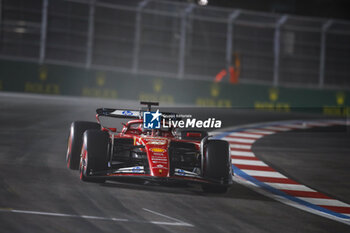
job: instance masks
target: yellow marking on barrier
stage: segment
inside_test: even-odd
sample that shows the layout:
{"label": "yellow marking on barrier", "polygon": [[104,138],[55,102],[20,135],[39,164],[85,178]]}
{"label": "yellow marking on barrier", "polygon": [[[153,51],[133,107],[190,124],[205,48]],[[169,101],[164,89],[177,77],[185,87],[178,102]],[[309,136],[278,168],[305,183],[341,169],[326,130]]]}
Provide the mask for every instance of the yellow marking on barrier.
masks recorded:
{"label": "yellow marking on barrier", "polygon": [[337,92],[336,95],[336,101],[338,105],[343,105],[345,102],[345,93],[343,92]]}
{"label": "yellow marking on barrier", "polygon": [[254,107],[255,109],[264,110],[276,111],[285,112],[290,112],[290,108],[291,108],[289,103],[277,102],[278,103],[270,102],[263,102],[257,101],[254,103]]}
{"label": "yellow marking on barrier", "polygon": [[338,116],[350,116],[350,107],[348,106],[323,106],[323,114],[327,115]]}
{"label": "yellow marking on barrier", "polygon": [[196,100],[196,104],[197,106],[206,107],[225,107],[229,108],[232,107],[232,102],[228,99],[220,99],[208,98],[198,97]]}
{"label": "yellow marking on barrier", "polygon": [[60,86],[57,84],[48,84],[40,83],[26,82],[24,87],[24,91],[27,92],[33,93],[50,94],[60,94]]}
{"label": "yellow marking on barrier", "polygon": [[276,101],[278,99],[279,95],[279,90],[276,88],[270,88],[269,91],[269,97],[270,101]]}
{"label": "yellow marking on barrier", "polygon": [[115,99],[118,98],[118,94],[116,90],[112,89],[104,88],[97,88],[91,87],[93,88],[87,87],[83,87],[82,90],[82,96],[90,97],[107,98],[111,98]]}
{"label": "yellow marking on barrier", "polygon": [[101,87],[105,85],[105,78],[106,80],[105,73],[103,72],[98,72],[96,76],[96,82],[97,86]]}
{"label": "yellow marking on barrier", "polygon": [[153,82],[153,88],[155,92],[159,93],[161,90],[163,85],[163,81],[160,79],[155,79]]}
{"label": "yellow marking on barrier", "polygon": [[40,66],[39,69],[39,79],[42,81],[46,81],[47,79],[48,74],[47,67],[45,66]]}
{"label": "yellow marking on barrier", "polygon": [[213,97],[217,97],[220,93],[220,88],[218,84],[217,83],[213,83],[211,87],[211,96]]}

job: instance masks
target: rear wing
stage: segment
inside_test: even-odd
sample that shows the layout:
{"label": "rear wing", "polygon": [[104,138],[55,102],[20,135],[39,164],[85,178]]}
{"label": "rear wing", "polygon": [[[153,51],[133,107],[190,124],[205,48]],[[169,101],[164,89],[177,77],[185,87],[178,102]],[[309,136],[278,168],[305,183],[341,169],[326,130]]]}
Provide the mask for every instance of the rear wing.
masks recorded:
{"label": "rear wing", "polygon": [[[96,116],[98,121],[100,116],[112,117],[116,118],[131,119],[143,119],[144,112],[148,112],[147,111],[141,110],[122,109],[102,108],[98,108],[96,111],[97,115]],[[165,118],[166,119],[178,120],[182,119],[180,117],[176,117],[176,113],[168,112],[161,112],[162,114],[161,119]]]}
{"label": "rear wing", "polygon": [[[143,114],[145,111],[140,110],[120,109],[103,108],[99,108],[96,110],[97,116],[95,117],[103,116],[119,118],[130,118],[128,119],[136,118],[141,119],[143,118]],[[141,101],[140,104],[143,105],[147,105],[148,112],[149,111],[151,111],[151,107],[154,106],[159,106],[159,103],[157,102],[153,102]]]}
{"label": "rear wing", "polygon": [[110,117],[119,118],[138,119],[142,119],[144,111],[139,110],[121,109],[102,108],[98,108],[97,110],[96,108],[97,117],[103,116]]}

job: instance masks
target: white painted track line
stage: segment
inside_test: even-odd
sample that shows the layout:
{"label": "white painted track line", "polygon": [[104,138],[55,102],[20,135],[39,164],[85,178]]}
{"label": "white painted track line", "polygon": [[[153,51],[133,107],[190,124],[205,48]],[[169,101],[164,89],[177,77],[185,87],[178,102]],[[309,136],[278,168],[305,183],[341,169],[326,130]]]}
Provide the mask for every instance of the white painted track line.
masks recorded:
{"label": "white painted track line", "polygon": [[331,206],[349,207],[350,207],[350,205],[340,201],[333,199],[315,198],[302,197],[298,197],[298,198],[316,205]]}
{"label": "white painted track line", "polygon": [[37,215],[49,216],[58,217],[65,217],[78,218],[89,219],[104,220],[117,221],[121,221],[125,222],[129,221],[128,219],[116,218],[101,217],[97,216],[79,215],[68,214],[51,212],[33,211],[25,210],[7,209],[0,209],[0,212],[8,212],[24,214]]}
{"label": "white painted track line", "polygon": [[303,191],[316,192],[316,191],[309,188],[301,184],[288,184],[278,183],[274,183],[264,182],[268,185],[273,187],[277,189],[289,190],[298,191]]}
{"label": "white painted track line", "polygon": [[254,143],[255,141],[255,139],[248,139],[236,138],[232,138],[227,137],[223,138],[223,139],[229,142],[234,142],[249,143]]}
{"label": "white painted track line", "polygon": [[230,148],[245,149],[250,150],[251,149],[251,145],[245,145],[233,143],[231,143],[230,146]]}
{"label": "white painted track line", "polygon": [[166,215],[152,210],[146,209],[148,208],[143,208],[143,210],[147,211],[156,215],[161,216],[168,219],[176,222],[180,224],[180,223],[183,224],[187,225],[188,226],[192,226],[194,225],[190,224],[184,222],[180,220]]}
{"label": "white painted track line", "polygon": [[231,150],[230,153],[230,155],[244,156],[249,157],[255,157],[254,153],[252,152],[241,151],[237,151]]}
{"label": "white painted track line", "polygon": [[285,127],[277,126],[279,125],[275,125],[273,126],[267,126],[260,129],[264,129],[273,130],[280,131],[290,131],[291,129]]}
{"label": "white painted track line", "polygon": [[249,132],[253,133],[264,134],[269,135],[267,134],[272,134],[276,133],[274,131],[270,131],[257,129],[249,129],[242,132]]}
{"label": "white painted track line", "polygon": [[228,136],[242,137],[245,138],[245,137],[248,138],[260,138],[264,136],[262,135],[254,134],[244,133],[236,132],[238,133],[233,133]]}
{"label": "white painted track line", "polygon": [[[144,223],[160,225],[176,226],[180,226],[193,227],[193,225],[168,216],[157,213],[156,214],[176,222],[151,221],[148,221],[133,219],[118,218],[108,217],[95,216],[83,215],[78,215],[61,213],[51,212],[36,211],[26,210],[20,210],[8,208],[0,208],[0,214],[3,213],[12,213],[21,214],[34,215],[43,216],[60,217],[84,219],[97,220],[108,221],[121,222],[140,223]],[[149,212],[151,211],[149,210],[145,210]]]}
{"label": "white painted track line", "polygon": [[236,159],[232,159],[232,163],[234,164],[247,165],[262,166],[268,167],[268,165],[261,161],[252,160]]}
{"label": "white painted track line", "polygon": [[273,130],[280,131],[290,131],[290,129],[288,128],[276,126],[268,126],[266,127],[261,128],[264,129]]}
{"label": "white painted track line", "polygon": [[282,178],[287,178],[287,177],[283,175],[278,172],[268,171],[264,171],[250,170],[242,169],[242,171],[251,176],[264,177]]}
{"label": "white painted track line", "polygon": [[303,129],[307,129],[311,127],[309,127],[305,124],[286,124],[284,125],[283,126],[283,127],[292,128]]}

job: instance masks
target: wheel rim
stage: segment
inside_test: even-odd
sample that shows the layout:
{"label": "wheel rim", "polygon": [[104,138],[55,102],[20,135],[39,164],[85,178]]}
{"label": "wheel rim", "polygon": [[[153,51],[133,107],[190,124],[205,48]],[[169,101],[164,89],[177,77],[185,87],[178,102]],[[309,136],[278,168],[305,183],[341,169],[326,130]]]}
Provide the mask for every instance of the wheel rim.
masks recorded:
{"label": "wheel rim", "polygon": [[87,166],[88,160],[87,156],[87,152],[84,148],[83,146],[80,162],[80,179],[84,179],[85,175],[86,177]]}
{"label": "wheel rim", "polygon": [[72,142],[72,138],[70,133],[68,140],[68,144],[66,158],[67,166],[69,169],[71,161],[71,156]]}

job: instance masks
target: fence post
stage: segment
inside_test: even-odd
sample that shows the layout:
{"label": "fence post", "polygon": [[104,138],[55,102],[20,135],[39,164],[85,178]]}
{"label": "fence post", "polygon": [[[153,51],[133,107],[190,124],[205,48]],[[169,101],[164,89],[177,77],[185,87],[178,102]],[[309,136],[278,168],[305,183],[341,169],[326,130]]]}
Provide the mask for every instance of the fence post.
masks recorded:
{"label": "fence post", "polygon": [[178,78],[182,79],[184,76],[185,57],[186,41],[186,35],[187,17],[192,11],[195,6],[194,4],[190,4],[184,11],[181,17],[181,26],[179,51],[178,64]]}
{"label": "fence post", "polygon": [[326,33],[333,23],[333,21],[332,20],[328,20],[322,25],[321,36],[320,54],[320,58],[319,77],[319,87],[323,89],[324,83],[325,63],[326,49]]}
{"label": "fence post", "polygon": [[141,35],[141,29],[142,9],[148,4],[149,0],[144,0],[138,4],[135,23],[135,27],[134,45],[133,52],[133,59],[132,70],[135,74],[138,72],[139,62],[140,41]]}
{"label": "fence post", "polygon": [[273,79],[273,85],[276,86],[278,85],[279,81],[279,74],[280,56],[280,29],[283,24],[287,21],[288,17],[288,15],[282,15],[278,20],[275,27],[274,42],[274,60]]}
{"label": "fence post", "polygon": [[42,5],[42,15],[41,28],[40,43],[39,60],[39,64],[43,64],[43,63],[45,59],[46,51],[46,47],[47,29],[47,24],[48,6],[48,0],[43,0]]}
{"label": "fence post", "polygon": [[86,68],[91,68],[93,50],[94,34],[94,27],[95,9],[95,0],[90,0],[89,5],[88,27],[87,42],[86,61]]}
{"label": "fence post", "polygon": [[240,14],[240,10],[236,10],[229,15],[228,20],[227,34],[226,39],[227,39],[226,44],[226,65],[227,71],[232,64],[232,52],[234,48],[233,40],[234,28],[234,21],[238,18]]}

